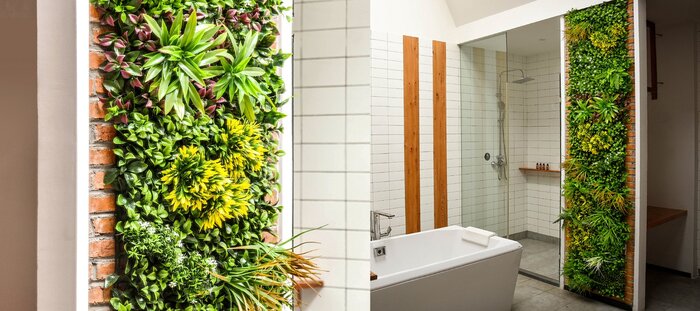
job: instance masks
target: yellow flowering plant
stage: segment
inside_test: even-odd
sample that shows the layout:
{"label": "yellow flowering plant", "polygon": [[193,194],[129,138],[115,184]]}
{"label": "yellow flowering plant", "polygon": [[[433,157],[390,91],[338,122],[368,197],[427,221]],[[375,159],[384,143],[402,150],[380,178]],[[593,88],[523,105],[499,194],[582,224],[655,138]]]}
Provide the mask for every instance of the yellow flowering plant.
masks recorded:
{"label": "yellow flowering plant", "polygon": [[170,167],[162,172],[161,180],[167,191],[165,198],[173,211],[180,209],[200,217],[201,229],[206,230],[221,226],[225,220],[245,216],[249,208],[251,196],[249,191],[250,185],[246,178],[240,178],[236,181],[232,180],[219,159],[215,160],[206,160],[204,154],[197,146],[182,146]]}
{"label": "yellow flowering plant", "polygon": [[231,118],[226,120],[221,132],[214,137],[220,158],[222,163],[232,179],[238,179],[259,172],[264,164],[266,149],[262,139],[262,131],[259,125],[254,123]]}

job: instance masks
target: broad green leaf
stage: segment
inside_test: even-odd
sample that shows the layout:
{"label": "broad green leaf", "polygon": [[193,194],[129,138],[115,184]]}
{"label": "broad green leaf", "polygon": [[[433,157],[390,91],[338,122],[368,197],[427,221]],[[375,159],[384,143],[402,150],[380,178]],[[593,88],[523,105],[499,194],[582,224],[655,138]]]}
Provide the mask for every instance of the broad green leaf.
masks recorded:
{"label": "broad green leaf", "polygon": [[262,69],[257,67],[247,67],[240,72],[251,77],[255,77],[264,75],[265,73],[266,72]]}
{"label": "broad green leaf", "polygon": [[191,85],[191,84],[187,76],[184,72],[180,71],[177,75],[178,75],[179,85],[180,83],[180,89],[182,92],[183,97],[187,97],[190,89],[189,90],[188,84]]}
{"label": "broad green leaf", "polygon": [[178,62],[178,67],[193,80],[194,80],[202,85],[204,85],[205,84],[201,77],[199,73],[199,69],[196,67],[189,64],[185,62]]}
{"label": "broad green leaf", "polygon": [[104,287],[107,288],[111,287],[113,285],[119,280],[119,276],[115,274],[111,274],[113,275],[110,275],[105,278]]}
{"label": "broad green leaf", "polygon": [[135,173],[141,173],[147,169],[148,167],[149,166],[145,163],[141,161],[132,161],[128,166],[128,170]]}
{"label": "broad green leaf", "polygon": [[167,46],[170,42],[170,34],[168,33],[168,29],[166,25],[164,20],[161,20],[161,28],[160,26],[161,32],[160,41],[162,46]]}
{"label": "broad green leaf", "polygon": [[159,49],[158,51],[161,53],[169,55],[176,56],[181,59],[183,50],[178,46],[174,46],[170,45],[172,46],[166,46]]}
{"label": "broad green leaf", "polygon": [[174,108],[175,103],[177,100],[174,95],[173,93],[172,93],[165,96],[164,109],[164,113],[167,114]]}
{"label": "broad green leaf", "polygon": [[188,83],[189,85],[189,94],[191,99],[195,106],[199,111],[203,113],[204,111],[203,103],[195,87],[192,83]]}
{"label": "broad green leaf", "polygon": [[162,29],[154,19],[146,14],[143,14],[144,18],[146,21],[152,32],[157,38],[161,39],[162,37]]}
{"label": "broad green leaf", "polygon": [[161,73],[162,67],[160,66],[154,66],[156,67],[152,67],[147,71],[145,79],[145,82],[149,82],[150,81],[156,77]]}
{"label": "broad green leaf", "polygon": [[172,72],[168,70],[167,62],[163,67],[163,74],[158,91],[158,100],[162,100],[168,92],[168,88],[170,84],[170,81]]}
{"label": "broad green leaf", "polygon": [[176,16],[170,28],[170,34],[180,34],[183,21],[183,13],[181,9]]}
{"label": "broad green leaf", "polygon": [[182,34],[181,44],[185,46],[190,46],[193,38],[195,34],[195,29],[197,25],[197,14],[196,10],[195,10],[191,12],[186,24],[185,29],[183,35]]}

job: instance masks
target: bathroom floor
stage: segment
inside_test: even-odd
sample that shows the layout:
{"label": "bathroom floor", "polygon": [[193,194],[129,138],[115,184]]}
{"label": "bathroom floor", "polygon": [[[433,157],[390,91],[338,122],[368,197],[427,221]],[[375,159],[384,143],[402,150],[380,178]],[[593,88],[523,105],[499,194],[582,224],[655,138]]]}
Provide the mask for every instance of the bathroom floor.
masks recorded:
{"label": "bathroom floor", "polygon": [[521,260],[520,268],[554,280],[559,280],[559,245],[555,243],[551,243],[529,238],[517,240],[523,247],[523,252]]}
{"label": "bathroom floor", "polygon": [[[518,275],[512,309],[525,311],[538,310],[622,310],[615,307],[563,290],[551,285],[522,275]],[[700,310],[700,279],[693,280],[687,277],[653,269],[647,269],[647,293],[646,310],[652,311],[681,310]]]}
{"label": "bathroom floor", "polygon": [[700,310],[700,279],[692,279],[657,269],[647,268],[646,297],[646,302],[647,310]]}
{"label": "bathroom floor", "polygon": [[595,310],[621,310],[619,309],[597,301],[566,291],[554,286],[522,275],[518,275],[512,309],[514,311],[551,310],[578,310],[582,311]]}

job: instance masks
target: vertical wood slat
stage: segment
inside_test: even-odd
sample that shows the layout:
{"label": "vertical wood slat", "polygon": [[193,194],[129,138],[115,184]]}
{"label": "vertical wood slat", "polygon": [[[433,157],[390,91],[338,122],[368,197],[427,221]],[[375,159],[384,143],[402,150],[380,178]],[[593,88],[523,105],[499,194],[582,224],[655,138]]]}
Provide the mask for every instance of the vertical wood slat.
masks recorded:
{"label": "vertical wood slat", "polygon": [[447,168],[446,115],[446,42],[432,41],[433,53],[433,163],[434,191],[434,227],[439,228],[447,226],[448,222],[447,201]]}
{"label": "vertical wood slat", "polygon": [[403,36],[403,68],[404,96],[404,161],[405,183],[405,211],[406,233],[420,232],[420,161],[419,138],[419,52],[418,37]]}

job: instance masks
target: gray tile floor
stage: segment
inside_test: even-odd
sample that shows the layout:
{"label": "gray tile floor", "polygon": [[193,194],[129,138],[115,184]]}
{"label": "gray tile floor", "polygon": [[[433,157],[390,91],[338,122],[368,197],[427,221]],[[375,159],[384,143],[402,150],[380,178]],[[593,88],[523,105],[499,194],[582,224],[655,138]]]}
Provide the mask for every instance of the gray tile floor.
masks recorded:
{"label": "gray tile floor", "polygon": [[[617,308],[570,292],[519,274],[516,286],[513,303],[512,310],[521,310],[525,311],[536,310],[622,310]],[[700,310],[700,279],[693,280],[686,277],[652,269],[647,269],[647,295],[646,310],[653,311]]]}
{"label": "gray tile floor", "polygon": [[555,280],[559,279],[559,244],[545,242],[528,238],[517,240],[523,247],[520,268]]}
{"label": "gray tile floor", "polygon": [[648,310],[700,310],[700,279],[693,280],[687,277],[681,276],[664,271],[660,271],[655,269],[647,269],[646,305]]}
{"label": "gray tile floor", "polygon": [[512,309],[513,311],[568,310],[586,311],[593,310],[621,310],[605,304],[558,288],[548,284],[519,274],[516,286]]}

